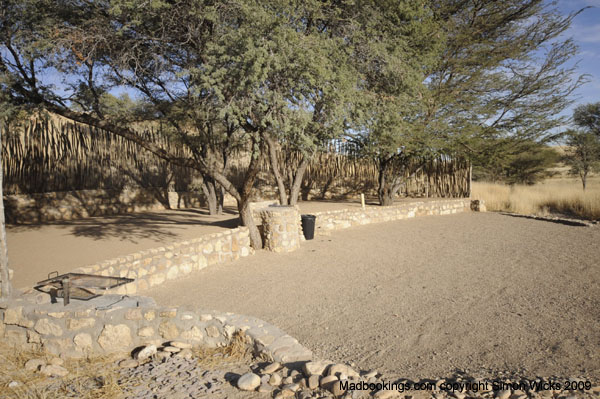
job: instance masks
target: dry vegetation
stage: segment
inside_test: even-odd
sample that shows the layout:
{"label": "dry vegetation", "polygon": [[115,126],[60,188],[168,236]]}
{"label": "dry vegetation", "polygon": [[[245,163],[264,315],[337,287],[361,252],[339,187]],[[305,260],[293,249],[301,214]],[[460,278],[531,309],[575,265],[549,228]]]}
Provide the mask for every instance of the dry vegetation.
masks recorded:
{"label": "dry vegetation", "polygon": [[[4,343],[0,343],[0,389],[3,398],[28,399],[56,399],[66,397],[66,389],[70,384],[79,385],[86,384],[87,388],[78,391],[87,391],[87,395],[81,398],[97,399],[104,398],[117,398],[122,396],[122,391],[116,380],[116,361],[120,356],[102,357],[67,361],[64,366],[70,371],[70,375],[60,380],[60,387],[56,389],[55,380],[36,372],[25,370],[24,363],[31,359],[44,359],[48,361],[54,357],[40,351],[17,349]],[[90,389],[88,381],[94,381],[97,389]],[[18,383],[17,387],[9,388],[8,385],[14,381]]]}
{"label": "dry vegetation", "polygon": [[[70,372],[68,376],[59,379],[46,377],[38,372],[26,371],[23,366],[29,359],[43,359],[47,361],[55,357],[41,351],[17,349],[0,341],[0,398],[23,399],[63,399],[67,397],[75,397],[83,399],[112,399],[125,397],[124,388],[129,384],[138,384],[142,382],[120,377],[118,362],[130,355],[125,353],[91,358],[67,360],[64,365]],[[205,369],[215,369],[241,363],[248,364],[255,360],[263,361],[269,359],[254,358],[246,341],[245,335],[237,333],[233,338],[229,346],[213,349],[214,348],[197,347],[193,349],[193,353],[198,362],[198,367]],[[17,387],[9,388],[9,384],[14,381],[18,383]]]}
{"label": "dry vegetation", "polygon": [[557,214],[565,216],[591,220],[600,220],[600,175],[588,179],[588,187],[584,193],[579,179],[563,177],[549,179],[541,183],[530,186],[518,185],[510,186],[496,183],[474,182],[472,190],[472,198],[483,199],[489,211],[503,211],[542,216]]}

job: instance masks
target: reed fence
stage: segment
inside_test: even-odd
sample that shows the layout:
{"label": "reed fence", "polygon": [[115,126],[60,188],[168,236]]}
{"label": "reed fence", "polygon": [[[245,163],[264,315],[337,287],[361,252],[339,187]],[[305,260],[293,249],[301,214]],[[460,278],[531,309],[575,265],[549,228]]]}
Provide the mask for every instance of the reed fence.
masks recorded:
{"label": "reed fence", "polygon": [[[138,187],[169,188],[175,191],[188,191],[192,182],[198,182],[201,177],[197,171],[172,165],[132,142],[111,134],[103,130],[73,122],[54,115],[42,117],[33,117],[20,125],[10,126],[0,124],[2,139],[2,165],[4,173],[4,194],[24,194],[92,189],[120,190],[127,187]],[[374,192],[377,186],[379,167],[374,160],[357,156],[356,149],[349,144],[341,142],[332,142],[314,155],[306,171],[302,184],[303,196],[307,197],[309,192],[316,193],[315,197],[324,197],[331,193],[342,195]],[[397,172],[405,175],[407,182],[401,193],[408,196],[450,197],[464,197],[469,195],[470,165],[465,159],[444,156],[433,160],[412,176],[409,169]],[[139,134],[146,140],[159,144],[168,151],[182,157],[192,155],[186,148],[170,140],[161,132],[160,127],[148,127],[140,130]],[[289,179],[293,179],[293,174],[301,159],[301,153],[281,151],[280,163],[284,168],[284,175]],[[230,179],[238,181],[249,161],[249,155],[242,153],[234,154],[229,167]],[[263,184],[275,186],[267,157],[260,166]]]}

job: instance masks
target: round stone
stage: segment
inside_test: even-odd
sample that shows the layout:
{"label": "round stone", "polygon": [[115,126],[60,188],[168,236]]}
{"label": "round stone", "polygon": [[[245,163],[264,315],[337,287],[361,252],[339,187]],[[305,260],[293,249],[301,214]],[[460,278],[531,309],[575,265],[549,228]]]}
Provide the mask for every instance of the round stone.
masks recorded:
{"label": "round stone", "polygon": [[46,362],[42,359],[31,359],[26,362],[24,366],[26,370],[31,371],[38,371],[41,367],[46,365]]}
{"label": "round stone", "polygon": [[69,373],[68,370],[63,367],[59,365],[54,365],[50,365],[42,366],[40,370],[41,373],[48,376],[59,377],[63,377],[67,375]]}
{"label": "round stone", "polygon": [[171,353],[176,353],[181,351],[181,349],[177,347],[171,346],[167,346],[162,349],[163,351]]}
{"label": "round stone", "polygon": [[262,369],[262,373],[265,374],[271,374],[280,369],[281,368],[281,364],[279,362],[275,362],[269,364]]}
{"label": "round stone", "polygon": [[509,390],[499,390],[496,394],[496,398],[499,399],[508,399],[511,395],[511,391]]}
{"label": "round stone", "polygon": [[320,386],[325,389],[329,390],[333,384],[337,382],[338,380],[338,378],[334,375],[328,375],[330,376],[323,377],[320,382]]}
{"label": "round stone", "polygon": [[259,386],[261,382],[260,377],[253,373],[246,373],[240,377],[237,383],[238,388],[242,390],[251,391],[255,390]]}
{"label": "round stone", "polygon": [[170,346],[182,349],[188,349],[192,348],[192,345],[188,343],[176,341],[175,342],[171,342]]}
{"label": "round stone", "polygon": [[304,374],[308,377],[312,376],[313,375],[322,375],[329,364],[325,362],[321,361],[312,361],[304,364],[303,367]]}
{"label": "round stone", "polygon": [[133,368],[138,366],[139,364],[137,360],[131,359],[124,359],[119,362],[119,367],[126,368]]}
{"label": "round stone", "polygon": [[149,345],[138,351],[134,356],[134,358],[140,361],[146,360],[148,358],[156,354],[157,352],[157,347],[154,345]]}
{"label": "round stone", "polygon": [[282,379],[279,373],[276,373],[272,374],[269,380],[269,384],[273,386],[278,386],[281,384],[282,380]]}
{"label": "round stone", "polygon": [[295,392],[297,392],[300,388],[299,384],[295,383],[291,383],[293,384],[287,384],[282,387],[282,390],[289,390]]}
{"label": "round stone", "polygon": [[258,392],[265,393],[269,393],[273,391],[274,389],[271,385],[265,384],[264,383],[260,385],[258,389]]}
{"label": "round stone", "polygon": [[309,389],[314,389],[318,388],[319,384],[320,376],[316,374],[312,375],[308,378],[308,384],[307,384]]}

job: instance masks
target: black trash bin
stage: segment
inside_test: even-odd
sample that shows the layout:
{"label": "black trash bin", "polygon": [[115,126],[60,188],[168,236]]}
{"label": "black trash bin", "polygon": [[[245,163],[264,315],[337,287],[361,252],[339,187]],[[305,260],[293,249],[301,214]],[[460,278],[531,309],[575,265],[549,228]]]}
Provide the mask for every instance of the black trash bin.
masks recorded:
{"label": "black trash bin", "polygon": [[315,215],[304,214],[302,215],[301,216],[301,222],[304,236],[306,240],[312,240],[314,237],[316,217]]}

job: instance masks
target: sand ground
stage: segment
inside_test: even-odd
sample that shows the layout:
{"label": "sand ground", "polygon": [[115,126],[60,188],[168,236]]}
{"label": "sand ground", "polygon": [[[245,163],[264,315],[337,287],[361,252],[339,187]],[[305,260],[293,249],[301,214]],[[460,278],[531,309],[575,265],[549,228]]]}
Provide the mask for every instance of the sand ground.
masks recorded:
{"label": "sand ground", "polygon": [[467,213],[441,217],[429,217],[357,227],[307,242],[298,250],[290,254],[259,253],[244,260],[207,268],[185,279],[167,283],[143,293],[166,305],[189,305],[256,316],[279,326],[323,358],[354,363],[360,369],[377,369],[390,375],[412,378],[444,377],[462,371],[478,376],[495,378],[505,371],[526,377],[545,376],[586,376],[600,382],[600,227],[577,227],[495,214]]}
{"label": "sand ground", "polygon": [[[6,225],[10,267],[14,270],[13,285],[17,288],[31,287],[39,281],[47,278],[48,273],[55,271],[65,273],[82,266],[143,250],[165,245],[175,242],[237,227],[239,223],[235,207],[226,207],[224,215],[211,216],[204,210],[195,209],[181,210],[167,210],[160,212],[145,212],[108,217],[98,217],[69,221],[32,225]],[[300,207],[303,213],[360,207],[360,203],[356,201],[335,202],[330,201],[301,202]]]}
{"label": "sand ground", "polygon": [[[600,227],[577,227],[495,214],[468,213],[441,217],[429,217],[357,227],[305,242],[300,249],[288,255],[262,251],[244,260],[217,265],[140,294],[150,295],[163,305],[185,305],[252,315],[281,327],[322,358],[355,363],[357,368],[382,370],[390,375],[413,378],[443,377],[461,371],[494,378],[504,370],[527,376],[586,376],[600,382]],[[82,265],[235,226],[238,218],[232,213],[216,217],[189,210],[95,218],[40,226],[8,226],[9,254],[17,287],[30,286],[54,270],[65,272]],[[303,213],[360,206],[356,203],[310,202],[300,204]]]}

